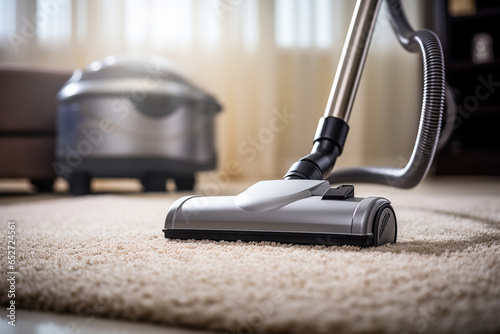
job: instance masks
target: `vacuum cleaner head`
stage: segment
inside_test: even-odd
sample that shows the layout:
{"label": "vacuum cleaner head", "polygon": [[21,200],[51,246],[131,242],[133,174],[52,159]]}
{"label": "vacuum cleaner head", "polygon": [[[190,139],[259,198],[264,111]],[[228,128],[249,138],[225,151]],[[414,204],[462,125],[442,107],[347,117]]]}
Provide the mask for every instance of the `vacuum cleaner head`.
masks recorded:
{"label": "vacuum cleaner head", "polygon": [[335,245],[378,246],[396,241],[397,228],[394,211],[387,199],[380,197],[370,197],[366,198],[354,197],[354,186],[341,186],[337,188],[331,188],[327,180],[295,180],[260,181],[237,196],[204,197],[200,196],[187,196],[179,199],[171,206],[166,218],[164,232],[166,238],[189,239],[203,239],[237,241],[271,241],[288,243]]}

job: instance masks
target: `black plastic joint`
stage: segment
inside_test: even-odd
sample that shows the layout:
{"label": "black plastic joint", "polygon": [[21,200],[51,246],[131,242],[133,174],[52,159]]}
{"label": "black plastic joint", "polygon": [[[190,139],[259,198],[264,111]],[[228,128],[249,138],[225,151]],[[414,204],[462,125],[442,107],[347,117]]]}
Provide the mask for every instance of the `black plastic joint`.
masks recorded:
{"label": "black plastic joint", "polygon": [[337,146],[339,151],[339,155],[343,154],[342,153],[349,129],[348,124],[344,120],[331,116],[320,118],[313,142],[321,141],[322,139],[326,139],[332,142]]}
{"label": "black plastic joint", "polygon": [[313,162],[301,159],[301,160],[294,163],[289,170],[285,177],[285,178],[290,179],[308,179],[319,180],[323,179],[323,175],[319,167]]}
{"label": "black plastic joint", "polygon": [[346,122],[338,118],[329,116],[320,119],[314,139],[312,152],[295,163],[294,163],[285,176],[284,179],[322,179],[330,174],[337,158],[341,154],[347,135],[349,128]]}

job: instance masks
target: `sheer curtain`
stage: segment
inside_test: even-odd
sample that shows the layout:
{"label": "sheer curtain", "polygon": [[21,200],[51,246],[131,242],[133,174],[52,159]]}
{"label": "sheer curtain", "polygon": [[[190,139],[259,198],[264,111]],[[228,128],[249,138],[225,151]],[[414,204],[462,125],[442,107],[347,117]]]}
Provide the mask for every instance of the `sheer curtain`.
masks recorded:
{"label": "sheer curtain", "polygon": [[[184,0],[0,0],[0,61],[61,66],[70,68],[85,67],[92,61],[113,54],[136,52],[157,54],[170,58],[188,72],[195,83],[216,96],[225,107],[217,121],[217,143],[219,154],[219,172],[223,172],[235,163],[239,168],[236,172],[232,169],[231,177],[248,176],[263,178],[281,177],[292,163],[310,150],[318,119],[322,116],[355,2],[351,0]],[[398,44],[391,30],[385,5],[381,11],[350,123],[351,128],[344,153],[338,161],[338,165],[383,164],[402,165],[409,156],[418,122],[421,87],[419,58],[404,51]],[[409,0],[404,3],[412,25],[419,27],[420,4],[418,0]]]}

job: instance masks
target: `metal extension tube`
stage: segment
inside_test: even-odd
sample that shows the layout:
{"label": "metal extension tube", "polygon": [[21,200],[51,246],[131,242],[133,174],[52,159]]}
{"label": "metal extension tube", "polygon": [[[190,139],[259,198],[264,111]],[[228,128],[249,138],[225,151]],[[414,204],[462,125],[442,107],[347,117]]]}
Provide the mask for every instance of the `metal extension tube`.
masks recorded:
{"label": "metal extension tube", "polygon": [[365,62],[376,21],[378,11],[381,4],[381,0],[358,0],[354,12],[349,28],[329,97],[325,112],[324,117],[332,116],[348,122]]}
{"label": "metal extension tube", "polygon": [[382,0],[358,0],[355,8],[334,80],[324,116],[320,120],[314,140],[314,144],[311,153],[293,164],[285,176],[284,179],[323,179],[330,174],[337,158],[342,152],[349,128],[347,124],[352,108],[368,51],[376,21],[378,11]]}

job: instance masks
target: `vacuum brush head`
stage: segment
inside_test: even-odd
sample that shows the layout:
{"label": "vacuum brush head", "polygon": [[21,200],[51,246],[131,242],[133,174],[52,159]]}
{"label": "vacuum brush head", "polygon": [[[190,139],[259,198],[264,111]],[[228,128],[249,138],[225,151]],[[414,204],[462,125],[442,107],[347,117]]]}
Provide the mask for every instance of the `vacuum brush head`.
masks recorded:
{"label": "vacuum brush head", "polygon": [[387,199],[380,197],[354,198],[354,186],[341,186],[337,188],[331,188],[327,180],[293,180],[260,181],[239,195],[214,197],[188,196],[178,199],[170,208],[166,218],[164,232],[166,238],[189,239],[203,239],[237,241],[270,241],[288,243],[335,245],[377,246],[389,243],[396,243],[397,225],[394,211]]}

